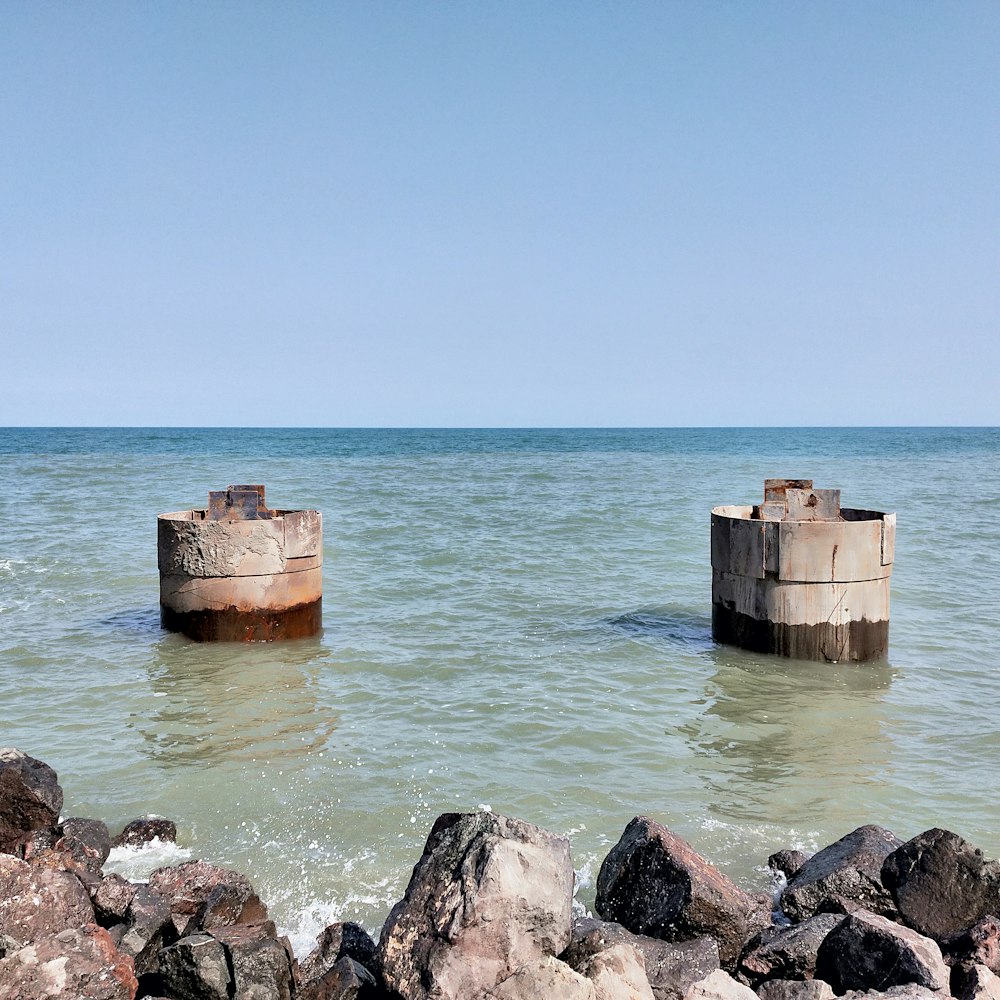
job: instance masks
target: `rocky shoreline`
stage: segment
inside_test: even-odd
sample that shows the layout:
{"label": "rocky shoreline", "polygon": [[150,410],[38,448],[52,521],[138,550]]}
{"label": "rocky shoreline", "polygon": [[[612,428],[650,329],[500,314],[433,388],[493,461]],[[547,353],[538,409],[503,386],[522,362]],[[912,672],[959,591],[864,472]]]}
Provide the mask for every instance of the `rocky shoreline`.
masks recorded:
{"label": "rocky shoreline", "polygon": [[784,849],[767,860],[787,881],[777,900],[745,892],[667,828],[643,816],[631,821],[600,867],[595,908],[601,919],[573,916],[574,875],[568,840],[517,819],[486,812],[442,815],[435,823],[403,897],[388,914],[378,942],[353,922],[332,924],[319,936],[315,950],[300,963],[277,930],[247,876],[197,860],[159,869],[142,883],[102,871],[113,843],[135,845],[176,835],[168,820],[135,820],[114,840],[100,819],[59,818],[64,797],[53,769],[19,750],[0,750],[0,1000],[230,1000],[758,1000],[830,1000],[834,997],[1000,1000],[1000,865],[948,830],[932,829],[904,843],[882,827],[863,826],[812,856]]}

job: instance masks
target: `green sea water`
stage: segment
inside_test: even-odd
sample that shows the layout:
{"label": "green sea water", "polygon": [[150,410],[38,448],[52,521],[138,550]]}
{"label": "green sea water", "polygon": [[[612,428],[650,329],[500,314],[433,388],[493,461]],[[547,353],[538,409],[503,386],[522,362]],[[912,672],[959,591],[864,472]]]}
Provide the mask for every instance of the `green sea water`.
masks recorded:
{"label": "green sea water", "polygon": [[[766,855],[784,846],[818,848],[865,822],[881,823],[906,838],[936,824],[954,829],[995,857],[1000,851],[997,799],[1000,606],[1000,430],[977,429],[396,430],[0,429],[0,745],[18,746],[56,767],[66,793],[65,814],[100,816],[114,828],[151,811],[177,820],[180,845],[152,856],[117,851],[113,863],[134,875],[158,861],[193,856],[245,870],[301,952],[328,921],[354,918],[375,931],[403,891],[433,819],[443,811],[491,808],[570,835],[582,906],[591,907],[599,863],[633,815],[645,814],[669,825],[743,885],[764,887]],[[813,664],[765,657],[714,645],[710,632],[709,510],[715,504],[753,502],[770,476],[806,477],[843,491],[844,505],[897,511],[890,657],[877,665]],[[319,508],[324,514],[324,631],[318,639],[267,645],[200,645],[159,630],[155,515],[206,502],[208,491],[236,482],[264,482],[271,506]]]}

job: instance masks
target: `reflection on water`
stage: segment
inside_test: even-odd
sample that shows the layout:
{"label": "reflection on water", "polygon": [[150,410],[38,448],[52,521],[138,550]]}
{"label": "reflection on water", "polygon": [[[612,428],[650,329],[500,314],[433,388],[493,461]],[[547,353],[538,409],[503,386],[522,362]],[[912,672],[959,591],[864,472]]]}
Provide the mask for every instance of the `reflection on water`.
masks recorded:
{"label": "reflection on water", "polygon": [[884,700],[895,674],[886,662],[867,664],[823,664],[748,653],[719,645],[708,654],[717,667],[705,686],[705,711],[679,729],[704,769],[710,812],[720,818],[795,823],[806,817],[823,817],[826,825],[839,813],[856,816],[860,799],[871,797],[874,814],[877,786],[883,784],[890,761],[890,744],[883,730],[887,712]]}
{"label": "reflection on water", "polygon": [[688,652],[702,652],[712,649],[714,645],[711,635],[711,616],[681,605],[672,604],[653,608],[644,608],[606,620],[607,627],[616,632],[636,639],[669,646],[678,646]]}
{"label": "reflection on water", "polygon": [[160,765],[171,767],[211,767],[227,761],[295,759],[324,747],[338,723],[338,715],[317,709],[315,671],[330,666],[328,652],[319,638],[264,644],[218,643],[202,644],[166,633],[153,647],[153,657],[147,668],[155,702],[152,711],[130,714],[127,725],[142,734],[148,756]]}

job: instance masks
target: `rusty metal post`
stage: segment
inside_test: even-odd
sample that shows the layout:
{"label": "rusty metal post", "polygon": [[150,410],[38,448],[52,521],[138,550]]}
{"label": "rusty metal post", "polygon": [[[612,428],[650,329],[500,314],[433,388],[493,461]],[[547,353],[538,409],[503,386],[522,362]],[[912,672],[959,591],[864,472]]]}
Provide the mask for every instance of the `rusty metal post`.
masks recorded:
{"label": "rusty metal post", "polygon": [[200,641],[259,641],[310,636],[320,632],[322,604],[322,515],[316,510],[270,510],[265,505],[264,485],[241,485],[209,493],[209,506],[158,515],[158,553],[162,626]]}
{"label": "rusty metal post", "polygon": [[711,511],[711,536],[713,639],[754,651],[805,659],[827,661],[868,661],[884,657],[888,649],[890,584],[895,542],[896,514],[840,507],[840,490],[815,490],[811,480],[765,480],[764,503],[751,506],[718,506]]}

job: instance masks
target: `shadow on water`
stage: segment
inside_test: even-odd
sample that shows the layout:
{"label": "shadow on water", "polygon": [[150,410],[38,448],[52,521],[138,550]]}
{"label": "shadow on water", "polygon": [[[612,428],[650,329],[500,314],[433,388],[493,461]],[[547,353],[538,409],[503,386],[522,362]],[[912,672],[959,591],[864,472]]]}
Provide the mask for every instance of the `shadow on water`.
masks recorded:
{"label": "shadow on water", "polygon": [[679,605],[667,605],[653,608],[644,608],[605,620],[601,624],[606,629],[641,641],[683,647],[689,652],[700,653],[712,649],[714,645],[711,634],[711,616]]}
{"label": "shadow on water", "polygon": [[86,626],[87,630],[120,634],[130,637],[154,637],[162,632],[159,605],[152,605],[125,609],[98,619]]}
{"label": "shadow on water", "polygon": [[330,664],[330,654],[320,637],[273,643],[198,643],[166,632],[154,646],[146,668],[152,691],[148,707],[131,715],[127,724],[141,733],[149,758],[163,767],[208,767],[230,762],[294,760],[324,749],[340,718],[318,702],[317,676],[322,668]]}
{"label": "shadow on water", "polygon": [[708,654],[716,669],[705,683],[705,711],[680,729],[711,792],[709,809],[726,818],[802,822],[804,817],[841,812],[847,817],[855,814],[867,798],[873,816],[891,764],[891,742],[884,732],[888,711],[884,701],[897,671],[888,663],[852,664],[815,663],[754,654],[724,646],[715,646]]}

